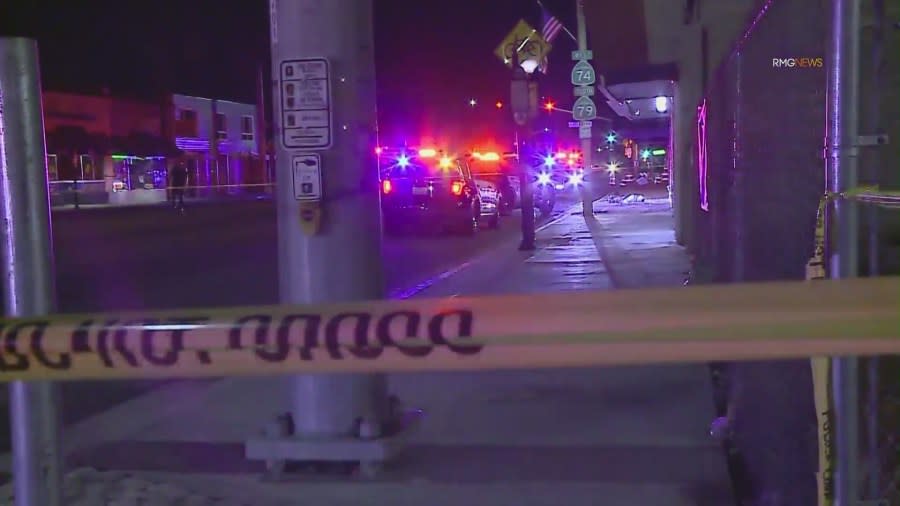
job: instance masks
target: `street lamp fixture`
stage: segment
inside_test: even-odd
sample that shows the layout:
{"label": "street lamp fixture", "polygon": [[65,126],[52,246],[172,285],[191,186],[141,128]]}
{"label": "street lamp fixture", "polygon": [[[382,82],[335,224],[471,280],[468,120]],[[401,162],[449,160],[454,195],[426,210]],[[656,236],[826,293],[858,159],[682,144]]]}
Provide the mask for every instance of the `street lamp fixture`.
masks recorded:
{"label": "street lamp fixture", "polygon": [[476,99],[473,98],[468,101],[470,102],[468,102],[471,107],[475,107],[477,104],[477,103]]}
{"label": "street lamp fixture", "polygon": [[662,96],[657,96],[655,99],[655,108],[657,112],[662,114],[666,112],[668,108],[668,97]]}
{"label": "street lamp fixture", "polygon": [[534,59],[527,59],[520,63],[521,68],[528,74],[532,74],[536,71],[539,66],[539,62]]}

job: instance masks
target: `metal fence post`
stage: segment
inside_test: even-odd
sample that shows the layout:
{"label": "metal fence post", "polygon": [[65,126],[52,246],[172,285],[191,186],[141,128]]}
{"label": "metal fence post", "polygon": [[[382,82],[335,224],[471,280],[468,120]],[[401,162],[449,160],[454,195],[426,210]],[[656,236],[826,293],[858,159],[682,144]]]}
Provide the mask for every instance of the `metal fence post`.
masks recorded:
{"label": "metal fence post", "polygon": [[[859,69],[861,0],[832,0],[830,55],[827,59],[828,79],[827,145],[826,149],[828,190],[837,194],[853,188],[858,184],[857,156],[859,107]],[[858,459],[859,427],[858,357],[833,358],[834,402],[835,406],[836,462],[835,492],[836,506],[855,506],[859,499]],[[859,236],[857,207],[852,201],[837,199],[833,203],[834,220],[836,236],[835,247],[831,249],[829,263],[831,277],[835,279],[857,277],[859,268],[858,247]]]}
{"label": "metal fence post", "polygon": [[[5,315],[12,317],[29,317],[49,314],[55,310],[55,297],[49,198],[37,45],[33,40],[18,38],[0,39],[0,203],[0,227],[2,231],[4,302]],[[61,492],[62,470],[59,440],[58,411],[58,392],[55,385],[49,382],[29,383],[15,381],[9,387],[14,468],[13,473],[16,506],[60,506],[62,502]]]}

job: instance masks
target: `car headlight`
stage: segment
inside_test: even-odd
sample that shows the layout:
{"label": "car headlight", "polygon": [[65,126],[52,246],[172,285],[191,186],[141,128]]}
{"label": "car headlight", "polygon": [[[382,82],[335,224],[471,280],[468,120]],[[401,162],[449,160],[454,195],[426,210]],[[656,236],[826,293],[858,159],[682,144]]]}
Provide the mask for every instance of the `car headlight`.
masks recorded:
{"label": "car headlight", "polygon": [[540,173],[538,177],[538,183],[544,185],[549,184],[551,181],[551,175],[547,173]]}
{"label": "car headlight", "polygon": [[569,184],[575,186],[582,184],[583,180],[583,174],[579,173],[577,173],[569,175],[568,180]]}

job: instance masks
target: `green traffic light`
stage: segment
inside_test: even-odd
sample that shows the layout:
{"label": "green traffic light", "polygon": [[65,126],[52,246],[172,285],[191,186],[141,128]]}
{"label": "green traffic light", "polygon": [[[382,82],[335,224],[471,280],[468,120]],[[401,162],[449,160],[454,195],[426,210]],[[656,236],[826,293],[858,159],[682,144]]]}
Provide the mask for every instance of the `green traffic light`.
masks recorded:
{"label": "green traffic light", "polygon": [[611,132],[606,137],[607,142],[610,143],[615,143],[617,138],[616,134]]}

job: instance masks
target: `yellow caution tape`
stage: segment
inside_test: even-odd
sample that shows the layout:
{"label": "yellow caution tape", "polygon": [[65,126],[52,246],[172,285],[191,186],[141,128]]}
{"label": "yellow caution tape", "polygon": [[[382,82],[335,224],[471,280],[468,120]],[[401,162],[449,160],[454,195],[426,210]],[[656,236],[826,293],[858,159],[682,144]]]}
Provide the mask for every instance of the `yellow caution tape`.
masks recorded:
{"label": "yellow caution tape", "polygon": [[819,506],[831,506],[834,501],[834,474],[835,462],[833,434],[833,397],[831,391],[831,360],[827,357],[822,356],[811,358],[811,365],[818,430],[818,467],[817,478]]}
{"label": "yellow caution tape", "polygon": [[896,200],[896,204],[892,204],[888,207],[900,208],[900,192],[894,191],[880,191],[877,186],[863,186],[841,193],[828,192],[820,200],[817,210],[814,241],[814,252],[806,266],[806,280],[818,280],[827,278],[825,266],[825,254],[826,242],[825,219],[828,204],[833,200],[844,199],[858,201],[864,203],[880,205],[887,205],[886,202]]}
{"label": "yellow caution tape", "polygon": [[151,378],[287,374],[291,373],[536,368],[701,361],[782,359],[827,355],[900,354],[900,279],[869,278],[815,283],[775,283],[606,292],[427,300],[379,301],[319,306],[273,307],[17,319],[0,321],[0,381]]}
{"label": "yellow caution tape", "polygon": [[[817,415],[819,456],[817,478],[819,506],[832,506],[834,499],[834,472],[835,462],[833,448],[833,397],[831,391],[831,360],[826,356],[811,357],[810,363],[814,389],[814,399]],[[826,240],[825,219],[829,202],[839,199],[854,200],[870,204],[874,194],[884,198],[900,195],[900,192],[879,192],[876,186],[863,186],[840,194],[828,193],[821,198],[817,210],[815,233],[815,244],[813,256],[807,264],[806,280],[826,280],[825,257]]]}

